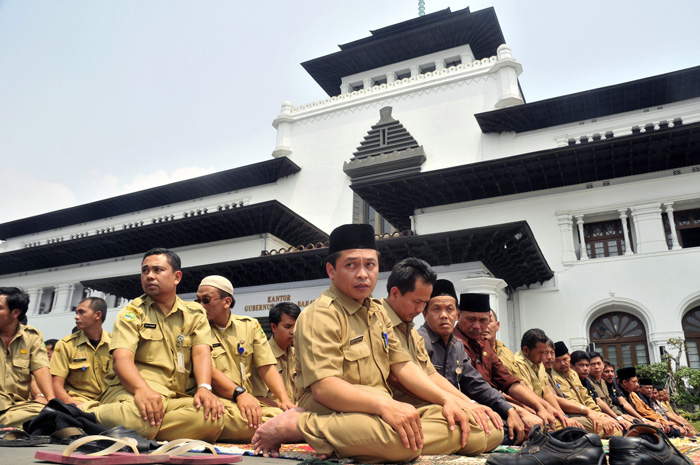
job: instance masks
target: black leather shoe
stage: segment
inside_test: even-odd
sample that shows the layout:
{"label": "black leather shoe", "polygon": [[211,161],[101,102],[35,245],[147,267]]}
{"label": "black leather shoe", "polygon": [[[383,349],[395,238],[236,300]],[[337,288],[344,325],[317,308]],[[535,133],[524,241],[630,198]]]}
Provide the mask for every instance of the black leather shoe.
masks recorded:
{"label": "black leather shoe", "polygon": [[676,449],[662,430],[652,426],[634,424],[624,437],[611,437],[609,444],[609,465],[693,465],[692,461]]}
{"label": "black leather shoe", "polygon": [[551,433],[545,431],[538,425],[531,429],[527,440],[520,450],[515,454],[496,453],[489,456],[485,464],[489,465],[601,465],[605,463],[605,455],[600,437],[579,428],[568,427]]}

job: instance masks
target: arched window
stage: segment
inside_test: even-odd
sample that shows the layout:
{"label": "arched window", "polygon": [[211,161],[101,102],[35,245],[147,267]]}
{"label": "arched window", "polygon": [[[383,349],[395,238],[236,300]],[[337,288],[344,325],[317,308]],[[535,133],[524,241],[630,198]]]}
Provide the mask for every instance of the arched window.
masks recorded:
{"label": "arched window", "polygon": [[682,320],[682,326],[686,342],[686,354],[689,367],[696,369],[700,369],[700,355],[699,351],[700,347],[700,305],[692,309],[685,314]]}
{"label": "arched window", "polygon": [[597,351],[603,354],[604,358],[610,361],[617,368],[645,364],[649,364],[649,358],[646,339],[646,330],[641,320],[630,313],[618,311],[613,311],[600,316],[590,326],[590,339]]}

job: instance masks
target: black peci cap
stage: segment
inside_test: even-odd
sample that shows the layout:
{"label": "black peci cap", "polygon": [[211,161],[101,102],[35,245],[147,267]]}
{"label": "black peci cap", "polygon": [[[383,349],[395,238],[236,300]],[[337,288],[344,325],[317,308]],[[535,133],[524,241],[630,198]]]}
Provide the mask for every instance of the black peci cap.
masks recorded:
{"label": "black peci cap", "polygon": [[336,228],[331,232],[330,237],[328,255],[345,250],[354,249],[372,249],[377,250],[375,239],[375,235],[374,228],[368,224],[345,224]]}

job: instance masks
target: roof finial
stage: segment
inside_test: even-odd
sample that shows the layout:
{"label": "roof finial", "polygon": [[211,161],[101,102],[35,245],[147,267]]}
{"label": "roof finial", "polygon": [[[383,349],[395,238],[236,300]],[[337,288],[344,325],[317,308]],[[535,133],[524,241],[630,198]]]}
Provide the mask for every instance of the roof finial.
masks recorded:
{"label": "roof finial", "polygon": [[418,6],[419,16],[424,16],[425,14],[425,1],[423,0],[419,0],[418,2]]}

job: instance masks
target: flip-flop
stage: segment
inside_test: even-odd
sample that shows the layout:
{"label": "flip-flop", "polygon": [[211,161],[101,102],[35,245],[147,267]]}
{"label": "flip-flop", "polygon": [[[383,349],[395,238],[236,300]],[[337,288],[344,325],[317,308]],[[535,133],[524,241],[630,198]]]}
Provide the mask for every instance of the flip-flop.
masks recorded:
{"label": "flip-flop", "polygon": [[28,447],[47,444],[49,443],[48,437],[34,437],[22,429],[17,427],[2,427],[0,430],[0,447]]}
{"label": "flip-flop", "polygon": [[[62,453],[45,451],[37,451],[35,455],[35,459],[61,464],[72,465],[119,465],[164,464],[169,463],[169,455],[140,454],[136,447],[137,441],[132,438],[113,438],[105,436],[94,435],[83,437],[71,443]],[[87,454],[73,454],[78,447],[93,441],[106,441],[113,442],[112,445],[98,452]],[[122,453],[117,451],[127,446],[132,449],[133,453]]]}
{"label": "flip-flop", "polygon": [[[152,452],[152,454],[165,454],[171,457],[168,463],[178,465],[192,465],[203,464],[207,465],[228,464],[239,462],[243,459],[241,455],[218,455],[216,448],[212,445],[204,441],[188,439],[177,439],[179,440],[170,441]],[[214,455],[208,456],[182,456],[182,454],[189,452],[193,449],[202,447],[209,450]]]}

